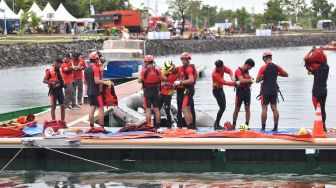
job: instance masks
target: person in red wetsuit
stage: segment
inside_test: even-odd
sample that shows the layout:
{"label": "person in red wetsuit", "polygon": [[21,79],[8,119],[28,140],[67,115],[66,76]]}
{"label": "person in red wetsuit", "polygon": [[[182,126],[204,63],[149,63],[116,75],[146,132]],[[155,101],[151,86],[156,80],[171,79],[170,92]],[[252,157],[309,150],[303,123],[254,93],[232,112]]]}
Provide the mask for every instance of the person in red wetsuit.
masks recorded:
{"label": "person in red wetsuit", "polygon": [[97,108],[98,108],[98,122],[101,127],[105,126],[104,125],[104,107],[103,100],[101,92],[102,92],[102,86],[103,84],[107,85],[112,84],[112,83],[108,81],[104,82],[102,79],[102,73],[100,70],[99,61],[99,57],[97,53],[93,52],[89,54],[90,64],[90,66],[86,68],[84,72],[85,76],[85,81],[87,85],[87,93],[90,105],[89,117],[90,127],[93,128],[94,126],[94,114]]}
{"label": "person in red wetsuit", "polygon": [[260,91],[261,97],[262,112],[261,116],[262,126],[261,131],[265,131],[266,126],[267,114],[267,108],[268,104],[271,104],[271,108],[273,113],[274,119],[274,127],[272,131],[277,132],[278,130],[279,113],[277,108],[278,90],[277,80],[278,76],[284,77],[288,77],[288,73],[282,68],[278,65],[273,63],[272,60],[272,53],[269,51],[265,51],[262,56],[265,65],[262,66],[259,71],[256,80],[257,83],[262,82],[261,85],[261,93]]}
{"label": "person in red wetsuit", "polygon": [[72,60],[73,71],[74,77],[74,93],[75,99],[77,94],[77,102],[80,106],[81,105],[84,103],[82,102],[83,96],[83,70],[85,70],[86,66],[85,60],[82,58],[79,52],[74,52]]}
{"label": "person in red wetsuit", "polygon": [[317,106],[317,103],[320,103],[323,126],[325,132],[327,131],[325,122],[326,120],[326,112],[325,108],[327,95],[327,81],[329,74],[329,67],[327,63],[327,58],[325,54],[324,53],[322,48],[317,48],[317,50],[314,46],[304,57],[305,65],[306,68],[309,72],[310,73],[314,75],[314,79],[312,91],[312,99],[315,110]]}
{"label": "person in red wetsuit", "polygon": [[174,92],[174,86],[173,88],[174,81],[176,81],[179,77],[180,75],[178,71],[178,68],[176,68],[172,61],[165,61],[163,66],[162,69],[163,74],[167,77],[167,81],[163,81],[161,82],[160,99],[160,108],[164,107],[165,112],[167,117],[167,128],[172,128],[171,106],[171,104],[172,96]]}
{"label": "person in red wetsuit", "polygon": [[[65,84],[64,89],[65,87],[65,107],[70,110],[75,109],[79,109],[79,106],[77,106],[76,101],[74,95],[74,90],[73,83],[74,79],[73,68],[71,58],[71,54],[67,53],[64,58],[63,63],[61,67],[62,77],[64,81]],[[70,104],[71,102],[71,106]]]}
{"label": "person in red wetsuit", "polygon": [[236,125],[237,118],[240,110],[241,105],[244,101],[245,111],[246,112],[245,119],[245,124],[249,126],[250,114],[251,90],[250,89],[252,83],[254,83],[254,79],[250,76],[249,71],[250,70],[255,66],[255,62],[251,59],[247,59],[244,64],[243,66],[237,68],[235,72],[235,80],[241,81],[240,82],[240,86],[236,86],[236,94],[235,109],[233,115],[233,122],[234,128]]}
{"label": "person in red wetsuit", "polygon": [[161,117],[159,109],[160,105],[159,92],[161,81],[162,80],[167,80],[167,79],[162,73],[160,69],[154,66],[154,57],[151,55],[147,55],[144,60],[145,62],[145,68],[142,70],[138,79],[138,82],[143,84],[144,96],[144,107],[146,110],[146,120],[147,124],[151,124],[151,106],[153,105],[155,120],[155,121],[154,125],[156,129],[160,128],[161,118]]}
{"label": "person in red wetsuit", "polygon": [[[191,55],[187,52],[183,52],[180,56],[181,61],[183,66],[179,68],[180,72],[180,80],[176,80],[174,83],[175,87],[177,87],[177,98],[178,112],[181,108],[182,106],[182,111],[184,116],[185,122],[188,129],[196,129],[196,116],[194,108],[194,102],[193,98],[195,91],[194,85],[195,85],[197,77],[197,73],[196,69],[194,65],[190,63],[191,57]],[[182,125],[182,114],[178,114],[178,117],[179,121],[178,125],[181,129]]]}
{"label": "person in red wetsuit", "polygon": [[216,99],[217,103],[219,107],[214,125],[214,130],[224,130],[224,127],[220,126],[220,121],[224,112],[226,108],[226,101],[225,94],[223,88],[224,85],[233,86],[239,85],[240,83],[239,81],[235,82],[231,81],[226,81],[224,78],[224,73],[225,73],[229,74],[232,80],[234,80],[234,76],[232,71],[229,67],[225,66],[222,60],[217,60],[215,63],[215,68],[212,73],[213,90],[213,94]]}
{"label": "person in red wetsuit", "polygon": [[60,106],[61,112],[61,120],[64,121],[65,119],[65,114],[64,95],[63,90],[64,84],[60,71],[61,63],[62,65],[62,60],[60,59],[56,59],[53,65],[48,69],[46,71],[44,78],[43,83],[48,84],[49,88],[49,94],[51,105],[51,116],[52,120],[56,120],[55,110],[56,108],[56,100]]}

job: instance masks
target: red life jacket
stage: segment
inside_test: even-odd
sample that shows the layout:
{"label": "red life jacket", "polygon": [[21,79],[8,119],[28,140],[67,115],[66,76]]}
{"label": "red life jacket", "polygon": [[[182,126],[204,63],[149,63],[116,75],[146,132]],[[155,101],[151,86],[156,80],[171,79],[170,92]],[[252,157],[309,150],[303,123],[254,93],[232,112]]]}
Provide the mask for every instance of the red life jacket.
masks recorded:
{"label": "red life jacket", "polygon": [[161,83],[160,75],[157,69],[153,66],[154,67],[149,67],[145,68],[144,76],[143,81],[144,88],[145,87],[159,87]]}
{"label": "red life jacket", "polygon": [[323,64],[327,63],[327,58],[325,54],[324,53],[322,48],[318,48],[314,50],[314,51],[308,59],[308,62],[311,63]]}
{"label": "red life jacket", "polygon": [[[249,72],[248,70],[244,71],[243,71],[241,67],[238,67],[238,69],[241,73],[241,75],[242,75],[244,79],[251,79],[251,75],[250,77]],[[241,85],[239,86],[235,86],[238,88],[249,88],[251,85],[251,83],[241,83]],[[239,80],[236,74],[235,75],[235,79],[238,80]]]}
{"label": "red life jacket", "polygon": [[[54,66],[50,66],[52,67],[46,70],[46,74],[50,76],[47,79],[49,82],[60,83],[61,86],[63,86],[63,80],[61,76],[60,71],[58,75],[54,67]],[[56,87],[52,86],[51,89],[52,87],[52,89]]]}
{"label": "red life jacket", "polygon": [[184,79],[184,80],[188,80],[189,78],[189,77],[186,71],[189,66],[192,70],[193,75],[194,79],[194,82],[190,84],[182,84],[186,87],[194,86],[196,83],[198,75],[197,77],[197,71],[194,64],[190,64],[185,67],[183,67]]}
{"label": "red life jacket", "polygon": [[103,85],[103,99],[104,105],[108,107],[109,106],[118,106],[118,100],[117,96],[115,92],[115,90],[113,84],[111,88],[107,87],[109,86]]}
{"label": "red life jacket", "polygon": [[59,120],[58,121],[54,120],[48,121],[47,120],[44,122],[43,129],[44,131],[47,127],[51,127],[54,131],[55,132],[56,132],[60,129],[65,128],[67,128],[66,122]]}

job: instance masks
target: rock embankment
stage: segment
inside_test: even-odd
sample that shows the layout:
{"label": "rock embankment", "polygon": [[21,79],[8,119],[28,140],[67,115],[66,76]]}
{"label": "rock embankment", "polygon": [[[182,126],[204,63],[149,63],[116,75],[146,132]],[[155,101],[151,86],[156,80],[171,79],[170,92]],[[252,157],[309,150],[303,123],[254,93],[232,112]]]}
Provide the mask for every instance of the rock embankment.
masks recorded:
{"label": "rock embankment", "polygon": [[[329,43],[331,41],[336,40],[336,34],[316,34],[314,35],[287,35],[263,37],[249,36],[251,37],[226,37],[221,39],[211,40],[151,40],[146,42],[146,50],[147,54],[152,54],[156,56],[179,54],[184,51],[187,51],[193,53],[209,53],[219,51],[249,49],[279,47],[293,47],[298,46],[321,45]],[[53,59],[62,56],[67,51],[79,51],[84,53],[90,51],[90,49],[101,49],[102,45],[102,41],[79,41],[81,42],[62,43],[32,44],[0,45],[0,53],[2,54],[2,58],[0,58],[0,68],[33,66],[52,63]]]}

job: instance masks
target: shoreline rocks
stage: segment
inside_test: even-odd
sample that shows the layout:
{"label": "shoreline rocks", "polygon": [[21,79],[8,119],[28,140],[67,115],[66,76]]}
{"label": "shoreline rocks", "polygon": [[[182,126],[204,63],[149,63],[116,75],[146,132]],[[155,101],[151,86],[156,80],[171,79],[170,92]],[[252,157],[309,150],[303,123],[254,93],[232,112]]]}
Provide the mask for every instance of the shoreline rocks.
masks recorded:
{"label": "shoreline rocks", "polygon": [[[206,53],[232,50],[255,49],[260,48],[283,47],[309,46],[326,44],[336,39],[336,34],[326,34],[304,35],[278,35],[263,37],[250,36],[240,37],[226,37],[214,40],[210,39],[204,40],[152,40],[146,41],[146,52],[155,56],[162,56],[179,54],[184,51],[187,51],[193,53]],[[13,67],[22,67],[49,64],[56,58],[64,55],[66,51],[78,51],[83,52],[84,56],[91,49],[101,49],[103,43],[100,41],[79,41],[77,42],[64,43],[30,44],[0,45],[0,53],[2,54],[2,58],[0,58],[0,69],[3,69]]]}

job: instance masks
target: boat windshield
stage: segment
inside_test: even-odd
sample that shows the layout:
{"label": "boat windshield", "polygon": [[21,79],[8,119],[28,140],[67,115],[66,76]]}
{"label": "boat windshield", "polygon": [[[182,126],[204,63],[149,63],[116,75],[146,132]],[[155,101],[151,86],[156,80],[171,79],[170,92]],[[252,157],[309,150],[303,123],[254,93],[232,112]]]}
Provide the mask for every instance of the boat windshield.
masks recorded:
{"label": "boat windshield", "polygon": [[106,40],[108,41],[104,41],[104,44],[103,49],[136,49],[143,49],[144,47],[144,41],[138,40]]}
{"label": "boat windshield", "polygon": [[109,60],[114,59],[142,59],[144,58],[142,53],[140,52],[107,52],[109,53],[104,53],[104,57]]}

